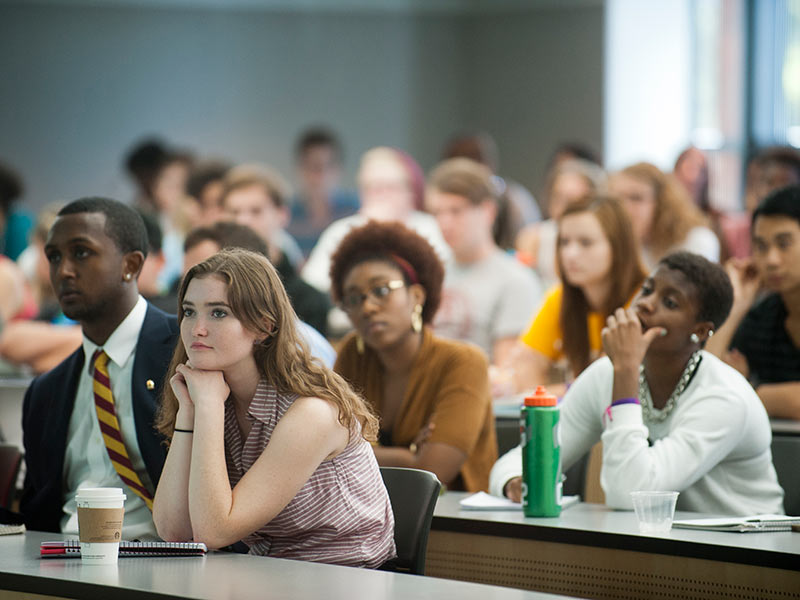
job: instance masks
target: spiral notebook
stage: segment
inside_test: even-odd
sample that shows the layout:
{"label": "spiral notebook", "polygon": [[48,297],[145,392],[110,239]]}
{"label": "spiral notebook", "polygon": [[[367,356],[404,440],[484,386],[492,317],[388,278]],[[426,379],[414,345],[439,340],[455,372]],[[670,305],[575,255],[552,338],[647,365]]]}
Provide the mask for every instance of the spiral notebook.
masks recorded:
{"label": "spiral notebook", "polygon": [[673,521],[672,527],[680,528],[715,531],[740,532],[759,532],[792,531],[792,525],[800,525],[800,517],[794,517],[783,515],[770,515],[766,514],[747,517],[697,519]]}
{"label": "spiral notebook", "polygon": [[[204,543],[192,542],[120,541],[119,557],[150,556],[201,556],[206,554],[208,550]],[[55,558],[80,557],[80,542],[76,540],[64,540],[62,541],[48,541],[40,543],[40,557],[45,558]]]}

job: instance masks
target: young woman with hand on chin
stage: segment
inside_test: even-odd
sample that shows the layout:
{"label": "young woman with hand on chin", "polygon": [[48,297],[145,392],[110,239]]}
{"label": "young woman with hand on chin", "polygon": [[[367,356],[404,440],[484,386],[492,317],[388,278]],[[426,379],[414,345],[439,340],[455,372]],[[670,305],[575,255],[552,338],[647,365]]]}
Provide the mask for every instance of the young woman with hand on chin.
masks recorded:
{"label": "young woman with hand on chin", "polygon": [[153,516],[159,535],[166,540],[196,540],[216,549],[243,540],[254,554],[376,568],[394,556],[393,519],[390,505],[369,441],[377,433],[377,419],[340,377],[310,357],[304,342],[296,335],[296,316],[275,270],[263,256],[243,250],[227,250],[189,269],[179,290],[181,344],[175,350],[157,424],[160,431],[172,441],[155,497]]}
{"label": "young woman with hand on chin", "polygon": [[[772,464],[770,426],[764,407],[745,379],[734,369],[701,348],[712,332],[726,319],[732,302],[731,283],[721,267],[695,254],[680,251],[663,258],[643,284],[630,309],[619,309],[609,316],[601,337],[607,356],[596,361],[579,376],[563,399],[561,420],[563,469],[567,469],[598,441],[604,442],[600,482],[610,507],[631,509],[631,490],[679,490],[678,509],[726,515],[783,513],[783,495]],[[519,500],[521,457],[519,446],[500,458],[492,470],[490,491]]]}

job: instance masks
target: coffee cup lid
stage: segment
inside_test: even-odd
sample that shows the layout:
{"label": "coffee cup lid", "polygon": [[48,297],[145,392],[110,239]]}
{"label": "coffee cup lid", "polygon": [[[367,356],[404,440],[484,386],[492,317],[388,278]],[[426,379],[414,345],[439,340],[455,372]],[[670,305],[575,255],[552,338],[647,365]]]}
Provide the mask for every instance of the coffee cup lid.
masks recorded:
{"label": "coffee cup lid", "polygon": [[96,500],[119,499],[126,499],[126,496],[123,492],[122,488],[110,487],[104,487],[102,488],[80,488],[77,493],[77,497],[87,500],[96,499]]}

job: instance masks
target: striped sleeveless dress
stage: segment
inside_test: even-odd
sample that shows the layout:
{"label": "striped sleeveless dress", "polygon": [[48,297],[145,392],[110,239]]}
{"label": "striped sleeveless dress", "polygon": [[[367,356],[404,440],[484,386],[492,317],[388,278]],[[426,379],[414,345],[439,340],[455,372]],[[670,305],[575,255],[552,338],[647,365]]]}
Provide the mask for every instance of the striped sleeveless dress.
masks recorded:
{"label": "striped sleeveless dress", "polygon": [[[370,444],[358,434],[354,434],[345,449],[333,459],[323,461],[289,504],[267,524],[243,539],[252,554],[352,566],[377,567],[395,556],[394,533],[394,519],[390,503]],[[269,441],[275,426],[298,396],[294,394],[282,394],[262,379],[247,412],[252,424],[247,438],[242,441],[231,399],[226,403],[224,436],[227,470],[232,489],[259,457]]]}

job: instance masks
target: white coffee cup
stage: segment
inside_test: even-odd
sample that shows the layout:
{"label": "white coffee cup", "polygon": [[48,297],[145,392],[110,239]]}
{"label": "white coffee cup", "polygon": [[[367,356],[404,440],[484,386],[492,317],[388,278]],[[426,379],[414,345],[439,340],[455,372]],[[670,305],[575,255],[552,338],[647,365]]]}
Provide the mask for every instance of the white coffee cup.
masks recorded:
{"label": "white coffee cup", "polygon": [[81,552],[81,557],[83,564],[105,565],[117,563],[120,539],[124,514],[124,503],[126,496],[121,488],[80,488],[76,494]]}

